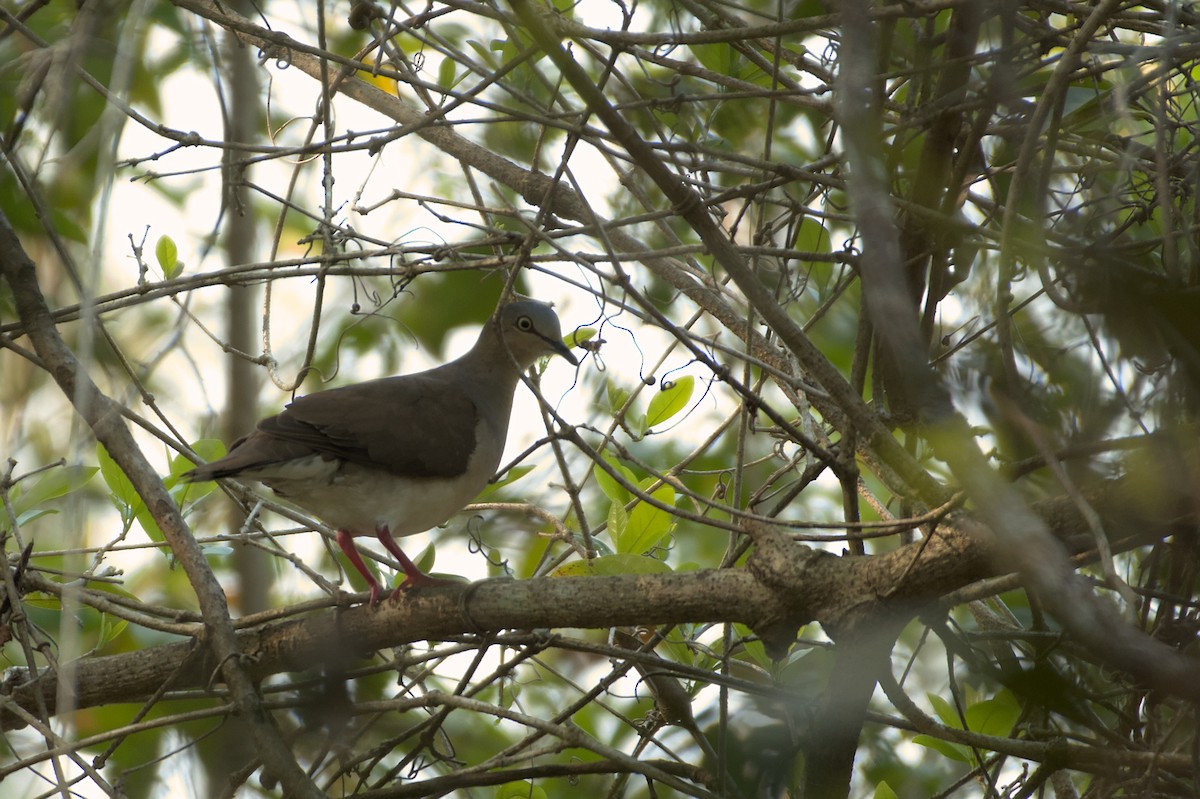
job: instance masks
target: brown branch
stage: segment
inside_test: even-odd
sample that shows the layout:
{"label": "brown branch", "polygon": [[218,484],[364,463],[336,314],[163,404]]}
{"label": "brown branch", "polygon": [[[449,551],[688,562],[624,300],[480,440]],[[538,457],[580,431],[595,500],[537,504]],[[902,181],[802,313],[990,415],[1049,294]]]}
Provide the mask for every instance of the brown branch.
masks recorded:
{"label": "brown branch", "polygon": [[[516,768],[509,768],[481,773],[444,775],[409,783],[403,783],[355,794],[355,799],[399,799],[445,795],[451,792],[504,784],[509,782],[542,780],[557,778],[575,779],[587,775],[607,775],[640,773],[625,763],[602,760],[592,762],[552,763]],[[711,781],[711,776],[697,766],[660,760],[646,760],[650,765],[663,772],[697,784],[704,784]]]}
{"label": "brown branch", "polygon": [[[134,486],[155,519],[196,592],[204,621],[208,651],[228,684],[235,706],[254,731],[254,741],[265,766],[293,796],[315,797],[322,795],[300,768],[293,755],[279,735],[243,665],[223,591],[176,506],[153,467],[146,460],[123,421],[121,407],[98,389],[59,334],[39,286],[35,266],[24,250],[7,218],[0,212],[0,273],[10,286],[17,311],[25,331],[45,368]],[[57,676],[46,674],[41,681],[52,688]]]}
{"label": "brown branch", "polygon": [[[1026,585],[1042,600],[1057,620],[1101,659],[1159,689],[1200,700],[1200,684],[1195,679],[1195,663],[1164,644],[1138,632],[1096,598],[1088,586],[1074,575],[1065,549],[1052,535],[1046,523],[1026,505],[1016,489],[999,477],[981,451],[965,419],[956,410],[946,388],[929,365],[927,348],[921,341],[915,309],[906,281],[882,151],[882,130],[871,90],[874,36],[864,0],[856,0],[858,13],[845,12],[841,57],[839,120],[847,135],[847,158],[851,168],[848,189],[859,223],[866,256],[859,263],[864,295],[881,341],[885,343],[907,394],[911,397],[926,428],[922,431],[975,505],[979,536],[996,536],[995,553],[1004,569],[1019,572]],[[1113,3],[1097,5],[1072,43],[1071,52],[1075,58]],[[1071,64],[1065,58],[1056,71],[1053,86],[1061,87]],[[1015,209],[1015,196],[1010,196],[1007,210]],[[1168,484],[1180,478],[1164,473]],[[1035,120],[1029,130],[1038,131],[1040,123]]]}
{"label": "brown branch", "polygon": [[[317,613],[304,618],[274,619],[236,632],[236,648],[253,680],[288,671],[312,670],[330,657],[388,649],[412,642],[511,629],[597,628],[664,625],[694,622],[740,622],[754,629],[768,645],[787,651],[799,627],[813,620],[840,641],[881,616],[905,621],[936,603],[942,595],[997,574],[986,531],[965,532],[958,527],[973,524],[967,515],[959,512],[928,539],[881,555],[841,557],[792,542],[771,527],[750,530],[758,546],[747,569],[711,570],[665,575],[489,580],[467,586],[411,592],[399,603],[384,603],[377,612],[363,607]],[[172,690],[205,687],[218,663],[211,650],[182,642],[78,662],[73,708],[142,700],[158,691],[169,674]],[[1150,496],[1140,479],[1109,483],[1093,490],[1088,498],[1103,517],[1115,548],[1122,551],[1196,522],[1190,515],[1177,517],[1179,493]],[[1039,504],[1036,510],[1060,539],[1090,547],[1085,524],[1074,504],[1064,497]],[[37,690],[54,713],[57,686],[52,678],[32,684],[6,686],[9,700],[24,708],[34,708]],[[1196,690],[1194,684],[1179,683],[1171,693],[1186,695]],[[0,714],[0,727],[21,726],[11,715]]]}
{"label": "brown branch", "polygon": [[[741,621],[753,626],[768,618],[795,616],[800,603],[762,585],[745,569],[670,575],[540,579],[527,581],[489,580],[459,588],[430,589],[407,594],[402,601],[383,603],[377,612],[362,606],[302,618],[271,622],[236,632],[237,649],[244,657],[246,671],[256,680],[281,672],[313,669],[332,656],[343,658],[347,652],[369,653],[413,642],[482,631],[576,627],[600,627],[705,620]],[[140,651],[87,659],[78,664],[73,706],[81,708],[116,702],[138,701],[156,690],[165,676],[178,670],[173,689],[204,687],[218,663],[211,650],[196,650],[190,642],[177,642]],[[35,691],[40,689],[53,709],[57,687],[52,679],[15,688],[10,696],[18,705],[30,707]],[[12,716],[3,716],[3,723],[13,724]]]}

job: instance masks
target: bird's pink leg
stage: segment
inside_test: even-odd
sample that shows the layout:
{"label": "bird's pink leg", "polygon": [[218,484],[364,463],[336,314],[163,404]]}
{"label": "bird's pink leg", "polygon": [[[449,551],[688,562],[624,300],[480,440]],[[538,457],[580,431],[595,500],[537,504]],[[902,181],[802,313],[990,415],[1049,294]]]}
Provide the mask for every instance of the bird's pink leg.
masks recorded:
{"label": "bird's pink leg", "polygon": [[431,577],[423,572],[407,557],[396,543],[390,531],[386,525],[381,525],[376,528],[376,536],[382,544],[397,560],[405,573],[406,577],[393,595],[393,601],[399,596],[399,592],[416,587],[429,587],[459,585],[457,581],[447,580]]}
{"label": "bird's pink leg", "polygon": [[340,547],[357,571],[364,577],[370,588],[370,596],[369,603],[372,608],[377,606],[383,593],[380,585],[374,576],[367,568],[353,541],[352,534],[347,530],[337,530],[336,539]]}

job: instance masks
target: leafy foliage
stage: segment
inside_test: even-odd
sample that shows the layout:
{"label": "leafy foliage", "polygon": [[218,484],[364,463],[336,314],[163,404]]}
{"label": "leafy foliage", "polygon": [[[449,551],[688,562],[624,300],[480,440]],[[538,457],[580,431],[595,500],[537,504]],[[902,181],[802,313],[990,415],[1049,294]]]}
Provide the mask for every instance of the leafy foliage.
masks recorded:
{"label": "leafy foliage", "polygon": [[[0,210],[37,266],[37,287],[83,374],[118,404],[167,493],[156,501],[66,361],[45,348],[7,246],[0,285],[0,432],[10,459],[0,479],[0,541],[8,558],[0,630],[12,691],[0,776],[31,792],[80,781],[95,795],[149,796],[193,773],[192,794],[281,795],[289,778],[332,796],[397,787],[431,795],[552,796],[1195,796],[1195,686],[1183,679],[1196,647],[1200,270],[1197,17],[1191,6],[1019,3],[517,3],[354,6],[349,21],[271,2],[246,19],[217,4],[31,4],[0,16]],[[422,540],[418,563],[465,576],[531,576],[530,591],[579,591],[551,606],[472,605],[493,583],[477,583],[441,606],[434,592],[378,616],[441,610],[437,635],[393,633],[370,652],[324,638],[297,661],[274,635],[355,623],[334,549],[296,509],[262,491],[182,479],[295,392],[422,367],[449,357],[509,289],[556,301],[584,369],[540,363],[518,401],[508,470],[463,514]],[[200,659],[221,636],[171,521],[178,508],[256,651],[241,653],[295,774],[280,766],[219,662],[200,675],[170,647],[190,641]],[[66,675],[137,662],[80,688],[72,709],[21,691],[30,672]],[[234,306],[249,299],[254,330],[238,337]],[[126,694],[116,687],[143,670],[152,679]]]}

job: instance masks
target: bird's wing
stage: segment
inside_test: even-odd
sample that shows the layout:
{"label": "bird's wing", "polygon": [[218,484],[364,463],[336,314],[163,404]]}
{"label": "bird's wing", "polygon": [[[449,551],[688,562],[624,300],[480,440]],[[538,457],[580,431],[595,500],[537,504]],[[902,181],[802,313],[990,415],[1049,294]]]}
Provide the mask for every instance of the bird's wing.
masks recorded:
{"label": "bird's wing", "polygon": [[422,373],[372,381],[304,396],[291,403],[283,412],[260,422],[255,437],[262,435],[289,451],[301,447],[320,455],[410,477],[455,477],[465,472],[476,445],[476,428],[480,416],[471,398],[438,375]]}

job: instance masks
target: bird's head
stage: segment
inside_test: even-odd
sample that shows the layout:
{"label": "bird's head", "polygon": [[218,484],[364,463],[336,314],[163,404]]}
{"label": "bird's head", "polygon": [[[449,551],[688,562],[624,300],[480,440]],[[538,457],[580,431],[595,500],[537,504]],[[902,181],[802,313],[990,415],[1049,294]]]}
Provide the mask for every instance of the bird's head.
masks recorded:
{"label": "bird's head", "polygon": [[523,371],[541,357],[552,355],[560,355],[574,365],[578,365],[578,359],[563,342],[560,321],[550,305],[535,300],[520,300],[507,304],[501,308],[495,321],[502,340],[508,351]]}

